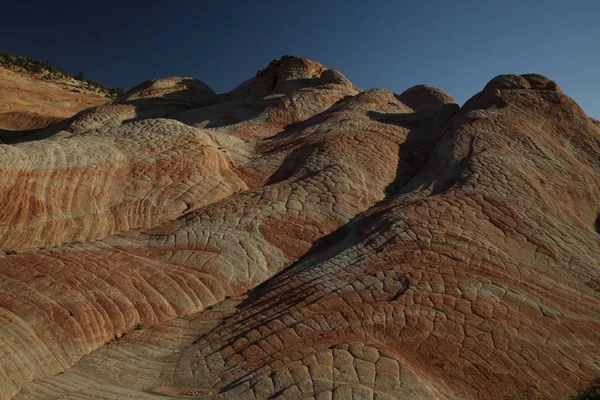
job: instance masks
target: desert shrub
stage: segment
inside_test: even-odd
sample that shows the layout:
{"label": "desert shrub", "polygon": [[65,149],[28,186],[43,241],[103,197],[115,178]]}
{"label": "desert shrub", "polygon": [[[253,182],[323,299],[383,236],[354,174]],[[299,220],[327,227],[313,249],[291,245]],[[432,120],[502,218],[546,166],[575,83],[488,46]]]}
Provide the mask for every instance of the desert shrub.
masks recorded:
{"label": "desert shrub", "polygon": [[121,96],[125,93],[125,90],[122,88],[119,87],[115,88],[110,88],[109,91],[109,96],[113,98],[117,98]]}
{"label": "desert shrub", "polygon": [[577,394],[571,397],[572,400],[600,400],[600,379],[595,382],[589,387],[581,391]]}
{"label": "desert shrub", "polygon": [[40,73],[44,70],[42,66],[38,64],[31,64],[33,65],[29,65],[27,70],[30,72],[35,73]]}
{"label": "desert shrub", "polygon": [[80,81],[89,88],[98,90],[107,97],[114,99],[122,95],[125,91],[121,88],[111,88],[98,82],[85,78],[85,71],[81,71],[74,76],[59,68],[54,67],[49,60],[42,61],[23,56],[14,56],[5,52],[0,52],[0,65],[7,67],[14,66],[31,73],[40,73],[47,72],[41,79],[49,80],[53,78],[61,79],[64,78],[72,78]]}

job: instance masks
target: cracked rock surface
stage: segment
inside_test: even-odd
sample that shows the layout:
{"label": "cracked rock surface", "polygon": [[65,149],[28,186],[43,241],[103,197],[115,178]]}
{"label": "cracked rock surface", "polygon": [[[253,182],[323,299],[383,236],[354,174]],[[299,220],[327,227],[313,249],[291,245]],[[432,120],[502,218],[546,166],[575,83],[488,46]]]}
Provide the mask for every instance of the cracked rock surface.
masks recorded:
{"label": "cracked rock surface", "polygon": [[79,86],[80,82],[74,79],[59,79],[53,80],[41,79],[42,74],[33,74],[23,71],[16,71],[0,65],[0,143],[6,143],[27,140],[30,132],[44,128],[63,120],[84,109],[106,103],[111,100]]}
{"label": "cracked rock surface", "polygon": [[23,143],[0,146],[2,208],[0,217],[0,333],[0,399],[153,399],[176,398],[257,399],[565,399],[600,376],[600,123],[590,118],[550,79],[536,74],[497,76],[461,108],[450,95],[428,85],[415,86],[398,95],[384,89],[360,90],[341,74],[310,60],[285,55],[227,94],[217,94],[197,79],[176,77],[143,82],[112,103],[87,110]]}

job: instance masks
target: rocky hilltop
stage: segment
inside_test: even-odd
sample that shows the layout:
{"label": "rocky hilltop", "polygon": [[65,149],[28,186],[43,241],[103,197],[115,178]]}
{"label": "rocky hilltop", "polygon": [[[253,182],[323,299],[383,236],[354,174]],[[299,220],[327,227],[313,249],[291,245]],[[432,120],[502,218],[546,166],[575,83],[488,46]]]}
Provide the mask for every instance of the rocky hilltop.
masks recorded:
{"label": "rocky hilltop", "polygon": [[0,142],[19,140],[25,137],[28,132],[21,132],[44,128],[70,117],[81,110],[107,103],[110,99],[95,94],[69,90],[53,82],[42,80],[35,76],[26,72],[16,71],[0,66]]}
{"label": "rocky hilltop", "polygon": [[181,398],[256,399],[278,398],[475,399],[563,399],[590,385],[600,374],[600,123],[590,118],[552,80],[536,74],[497,76],[461,107],[444,91],[420,84],[398,95],[383,89],[360,91],[339,72],[305,59],[286,55],[228,93],[219,95],[195,78],[177,77],[144,82],[110,103],[86,110],[19,143],[0,145],[1,172],[0,256],[0,398],[152,399]]}
{"label": "rocky hilltop", "polygon": [[53,67],[49,61],[41,61],[22,56],[14,56],[7,53],[0,53],[0,142],[20,141],[28,138],[29,131],[45,128],[74,114],[82,110],[109,102],[123,92],[121,88],[109,88],[102,84],[85,78],[83,70],[78,76],[73,76],[60,69]]}

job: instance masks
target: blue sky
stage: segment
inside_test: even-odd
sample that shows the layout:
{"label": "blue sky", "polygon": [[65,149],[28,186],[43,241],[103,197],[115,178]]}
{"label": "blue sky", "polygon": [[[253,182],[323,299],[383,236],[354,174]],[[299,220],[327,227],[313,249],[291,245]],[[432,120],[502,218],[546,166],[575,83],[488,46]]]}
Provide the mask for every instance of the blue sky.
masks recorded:
{"label": "blue sky", "polygon": [[52,61],[54,65],[73,73],[84,70],[87,77],[109,85],[129,88],[146,79],[176,75],[192,76],[202,80],[218,92],[228,91],[273,60],[287,53],[310,58],[344,73],[355,85],[364,89],[382,87],[398,93],[415,84],[426,83],[443,89],[462,103],[479,91],[493,77],[502,73],[540,73],[553,79],[593,117],[600,118],[600,1],[466,1],[356,1],[352,0],[244,1],[150,1],[55,2],[22,0],[3,5],[0,29],[0,51]]}

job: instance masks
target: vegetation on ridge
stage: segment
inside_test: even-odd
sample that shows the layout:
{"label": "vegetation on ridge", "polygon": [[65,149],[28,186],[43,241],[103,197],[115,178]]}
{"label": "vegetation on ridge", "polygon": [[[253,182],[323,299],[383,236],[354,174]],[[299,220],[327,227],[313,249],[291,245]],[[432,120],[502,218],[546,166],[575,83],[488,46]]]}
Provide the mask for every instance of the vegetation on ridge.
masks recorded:
{"label": "vegetation on ridge", "polygon": [[577,394],[571,397],[572,400],[600,400],[600,380],[595,381],[590,387],[581,391]]}
{"label": "vegetation on ridge", "polygon": [[72,75],[59,68],[54,67],[49,60],[42,61],[23,56],[14,56],[5,52],[0,52],[0,65],[9,68],[25,71],[32,74],[44,74],[41,78],[45,80],[62,79],[73,79],[81,82],[82,86],[92,91],[96,90],[102,95],[114,99],[122,95],[125,91],[121,88],[111,88],[101,83],[86,78],[83,70],[76,75]]}

